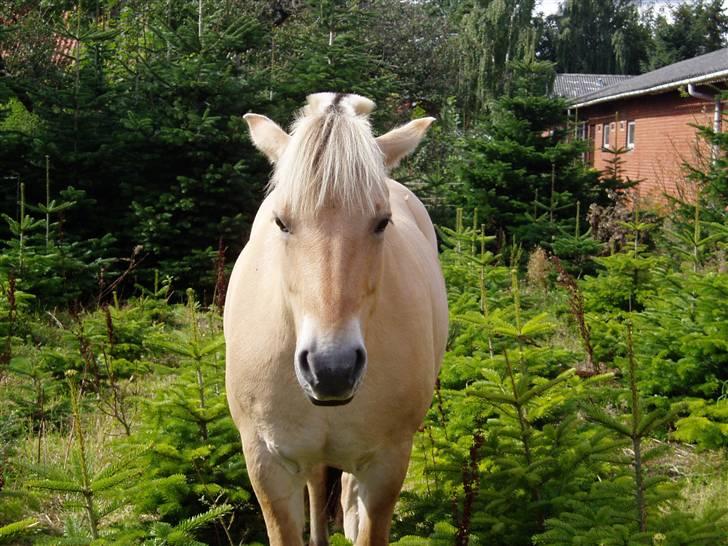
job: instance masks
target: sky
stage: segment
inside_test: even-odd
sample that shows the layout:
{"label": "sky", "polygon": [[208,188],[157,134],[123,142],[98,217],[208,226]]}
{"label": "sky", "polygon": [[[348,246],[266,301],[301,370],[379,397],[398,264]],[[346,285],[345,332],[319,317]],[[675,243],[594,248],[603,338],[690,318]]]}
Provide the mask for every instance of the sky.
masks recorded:
{"label": "sky", "polygon": [[[542,12],[547,15],[555,13],[558,7],[559,3],[564,0],[537,0],[535,12]],[[659,8],[664,6],[684,3],[690,0],[641,0],[641,3],[646,7],[653,5]],[[724,6],[728,5],[728,1],[724,0]]]}

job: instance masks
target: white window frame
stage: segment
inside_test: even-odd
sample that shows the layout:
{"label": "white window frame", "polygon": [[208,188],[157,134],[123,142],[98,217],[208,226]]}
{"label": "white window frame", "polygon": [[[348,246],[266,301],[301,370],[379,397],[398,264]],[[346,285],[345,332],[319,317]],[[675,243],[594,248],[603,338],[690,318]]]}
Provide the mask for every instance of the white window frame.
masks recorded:
{"label": "white window frame", "polygon": [[626,146],[628,150],[633,150],[635,147],[636,125],[636,121],[628,121],[627,125]]}
{"label": "white window frame", "polygon": [[602,137],[602,149],[611,149],[611,128],[609,123],[603,124]]}

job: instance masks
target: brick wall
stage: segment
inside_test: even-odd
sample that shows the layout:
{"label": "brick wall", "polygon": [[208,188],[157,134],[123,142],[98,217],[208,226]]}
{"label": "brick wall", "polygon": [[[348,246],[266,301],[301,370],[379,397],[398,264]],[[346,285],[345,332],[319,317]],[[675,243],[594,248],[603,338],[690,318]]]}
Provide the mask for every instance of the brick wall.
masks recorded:
{"label": "brick wall", "polygon": [[635,190],[637,199],[658,202],[664,201],[664,193],[690,198],[694,193],[690,184],[686,179],[683,163],[697,165],[710,160],[710,149],[698,137],[695,129],[691,124],[712,125],[714,103],[680,95],[677,91],[656,95],[648,95],[584,108],[577,111],[578,121],[586,122],[589,137],[592,141],[587,159],[596,169],[605,170],[609,159],[615,155],[602,150],[604,124],[610,124],[610,143],[612,149],[627,147],[628,122],[635,121],[634,148],[621,155],[624,177],[641,181]]}

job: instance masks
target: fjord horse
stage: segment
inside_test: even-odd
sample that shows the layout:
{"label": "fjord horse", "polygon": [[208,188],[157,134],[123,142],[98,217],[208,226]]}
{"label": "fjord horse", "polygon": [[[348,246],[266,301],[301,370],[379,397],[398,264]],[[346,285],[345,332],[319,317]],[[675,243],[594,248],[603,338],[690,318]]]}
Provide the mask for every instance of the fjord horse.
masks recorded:
{"label": "fjord horse", "polygon": [[424,206],[407,188],[388,178],[388,170],[416,147],[434,118],[419,119],[374,139],[368,117],[375,103],[356,95],[321,93],[309,96],[289,134],[263,115],[245,115],[254,144],[275,164],[267,196],[256,215],[249,241],[234,266],[225,304],[224,328],[227,346],[226,387],[231,414],[239,430],[250,479],[263,511],[271,546],[298,546],[304,543],[304,487],[308,485],[310,509],[310,545],[328,545],[325,476],[327,466],[342,469],[342,505],[345,535],[358,546],[387,545],[392,515],[407,469],[414,435],[430,404],[447,337],[447,302],[433,227]]}

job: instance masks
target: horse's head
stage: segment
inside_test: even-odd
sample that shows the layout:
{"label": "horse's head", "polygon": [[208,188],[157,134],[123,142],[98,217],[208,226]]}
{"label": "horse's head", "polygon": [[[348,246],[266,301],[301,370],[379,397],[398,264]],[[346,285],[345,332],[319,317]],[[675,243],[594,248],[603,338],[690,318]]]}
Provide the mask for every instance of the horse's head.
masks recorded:
{"label": "horse's head", "polygon": [[296,332],[295,370],[299,383],[312,402],[318,405],[337,405],[349,403],[363,379],[367,365],[365,334],[376,304],[382,277],[384,248],[392,219],[387,186],[387,170],[417,146],[434,118],[419,119],[377,138],[373,137],[367,116],[375,106],[371,100],[355,95],[320,93],[309,97],[307,106],[300,112],[290,135],[266,117],[253,114],[246,115],[253,142],[276,166],[270,185],[273,207],[269,218],[264,218],[271,233],[268,238],[280,260],[284,290]]}

